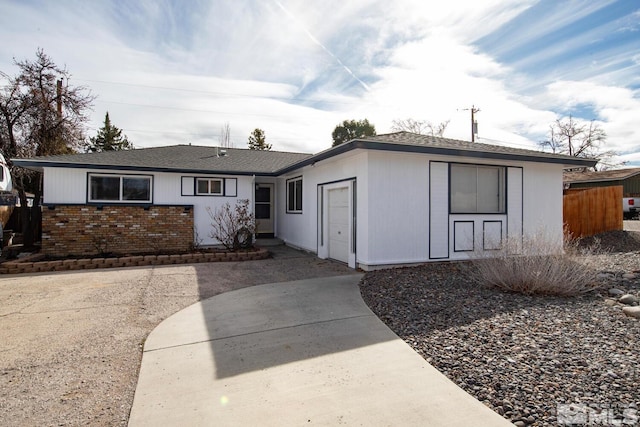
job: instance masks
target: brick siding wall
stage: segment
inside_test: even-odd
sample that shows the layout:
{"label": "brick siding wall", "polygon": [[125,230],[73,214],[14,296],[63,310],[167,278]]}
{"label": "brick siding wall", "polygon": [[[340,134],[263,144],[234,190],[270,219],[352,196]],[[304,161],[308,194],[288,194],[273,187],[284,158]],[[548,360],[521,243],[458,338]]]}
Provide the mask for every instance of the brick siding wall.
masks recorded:
{"label": "brick siding wall", "polygon": [[56,256],[79,255],[89,255],[109,253],[123,254],[127,253],[188,251],[193,243],[193,209],[187,209],[183,206],[151,206],[146,210],[141,206],[105,206],[100,209],[96,206],[62,205],[55,205],[54,209],[43,207],[42,224],[42,253]]}

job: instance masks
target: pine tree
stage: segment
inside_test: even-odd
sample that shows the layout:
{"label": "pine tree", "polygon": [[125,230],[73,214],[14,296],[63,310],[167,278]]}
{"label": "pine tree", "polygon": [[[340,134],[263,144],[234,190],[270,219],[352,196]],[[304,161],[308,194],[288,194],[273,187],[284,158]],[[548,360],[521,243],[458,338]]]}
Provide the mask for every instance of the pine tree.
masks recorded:
{"label": "pine tree", "polygon": [[332,146],[336,146],[354,139],[363,137],[374,136],[376,135],[375,126],[369,123],[367,119],[362,120],[346,120],[341,124],[336,126],[332,134],[333,142]]}
{"label": "pine tree", "polygon": [[254,150],[271,150],[272,145],[266,143],[266,137],[264,131],[258,128],[256,128],[249,137],[248,141],[249,149]]}
{"label": "pine tree", "polygon": [[134,148],[132,143],[128,139],[126,135],[122,135],[122,130],[111,124],[108,111],[106,113],[103,127],[98,130],[96,137],[92,137],[87,147],[88,151],[94,152],[113,151],[128,150]]}

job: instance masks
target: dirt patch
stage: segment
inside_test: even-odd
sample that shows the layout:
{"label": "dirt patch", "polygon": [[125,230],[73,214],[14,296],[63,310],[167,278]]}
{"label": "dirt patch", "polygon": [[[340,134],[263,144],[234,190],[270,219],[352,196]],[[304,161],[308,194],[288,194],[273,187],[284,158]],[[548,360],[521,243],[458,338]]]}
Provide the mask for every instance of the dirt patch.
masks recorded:
{"label": "dirt patch", "polygon": [[0,426],[50,425],[61,426],[95,425],[100,426],[126,426],[136,387],[143,345],[148,334],[164,319],[183,308],[214,295],[248,286],[317,277],[353,274],[353,270],[339,263],[321,260],[312,255],[281,246],[270,249],[273,258],[260,261],[230,262],[53,273],[0,277]]}

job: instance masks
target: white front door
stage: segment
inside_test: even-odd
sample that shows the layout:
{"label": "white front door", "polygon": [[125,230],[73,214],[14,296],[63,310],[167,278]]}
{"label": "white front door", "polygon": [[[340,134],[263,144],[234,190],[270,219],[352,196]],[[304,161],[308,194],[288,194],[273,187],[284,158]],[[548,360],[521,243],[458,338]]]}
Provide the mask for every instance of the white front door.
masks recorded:
{"label": "white front door", "polygon": [[349,262],[349,194],[348,187],[333,189],[328,191],[328,244],[329,258],[347,263]]}
{"label": "white front door", "polygon": [[255,193],[255,203],[254,210],[256,222],[256,234],[259,237],[273,237],[274,231],[274,208],[273,204],[274,184],[256,184]]}

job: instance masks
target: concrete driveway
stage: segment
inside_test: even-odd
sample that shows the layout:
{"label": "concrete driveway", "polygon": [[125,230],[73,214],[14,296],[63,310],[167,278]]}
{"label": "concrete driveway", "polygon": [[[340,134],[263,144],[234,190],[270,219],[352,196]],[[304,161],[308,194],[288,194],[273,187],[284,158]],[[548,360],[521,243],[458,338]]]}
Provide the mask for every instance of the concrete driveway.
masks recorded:
{"label": "concrete driveway", "polygon": [[173,426],[297,426],[305,425],[416,426],[507,426],[511,424],[461,389],[434,368],[379,320],[364,303],[359,294],[360,274],[263,285],[230,292],[190,306],[161,323],[151,334],[146,342],[138,386],[130,419],[130,427]]}
{"label": "concrete driveway", "polygon": [[0,276],[0,426],[48,425],[127,425],[138,377],[142,348],[147,336],[160,322],[174,313],[197,302],[230,290],[261,284],[354,273],[345,266],[282,246],[271,248],[275,257],[263,261],[199,264],[180,266],[147,267],[29,275]]}

